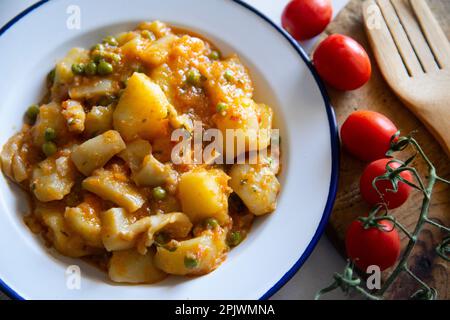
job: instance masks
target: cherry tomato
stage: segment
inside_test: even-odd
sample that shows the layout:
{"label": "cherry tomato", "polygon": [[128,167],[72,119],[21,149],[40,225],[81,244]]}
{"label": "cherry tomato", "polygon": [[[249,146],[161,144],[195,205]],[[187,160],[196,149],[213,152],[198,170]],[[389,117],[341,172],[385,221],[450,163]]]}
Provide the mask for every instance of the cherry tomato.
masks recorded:
{"label": "cherry tomato", "polygon": [[[363,199],[372,205],[374,205],[385,202],[389,209],[393,209],[398,207],[405,203],[409,196],[412,187],[403,182],[399,182],[397,192],[392,191],[393,187],[392,182],[388,180],[383,180],[377,181],[376,185],[379,191],[382,195],[382,199],[373,187],[372,183],[375,178],[386,173],[386,164],[393,159],[385,158],[374,161],[369,164],[365,169],[360,179],[360,192]],[[402,178],[411,182],[413,181],[413,177],[411,173],[407,171],[404,171],[399,174]],[[400,167],[399,163],[394,162],[390,164],[390,167],[394,169]]]}
{"label": "cherry tomato", "polygon": [[381,230],[376,227],[370,227],[365,229],[362,222],[358,220],[356,220],[351,223],[346,235],[346,249],[348,257],[351,259],[360,270],[365,272],[368,266],[373,265],[379,266],[380,270],[384,270],[394,265],[398,258],[400,253],[400,241],[399,234],[390,221],[386,220],[377,221],[381,226],[382,224]]}
{"label": "cherry tomato", "polygon": [[332,6],[330,0],[292,0],[285,8],[282,14],[282,26],[298,41],[309,39],[321,33],[329,23],[332,17]]}
{"label": "cherry tomato", "polygon": [[398,130],[391,120],[379,113],[372,111],[364,110],[360,110],[352,113],[345,121],[341,128],[341,138],[343,145],[351,154],[364,161],[372,161],[383,158],[390,147],[390,139]]}
{"label": "cherry tomato", "polygon": [[313,55],[313,62],[319,74],[324,81],[334,88],[341,90],[353,90],[358,88],[365,84],[370,79],[371,73],[371,65],[369,57],[363,47],[357,42],[351,38],[340,34],[334,34],[329,36],[319,44]]}

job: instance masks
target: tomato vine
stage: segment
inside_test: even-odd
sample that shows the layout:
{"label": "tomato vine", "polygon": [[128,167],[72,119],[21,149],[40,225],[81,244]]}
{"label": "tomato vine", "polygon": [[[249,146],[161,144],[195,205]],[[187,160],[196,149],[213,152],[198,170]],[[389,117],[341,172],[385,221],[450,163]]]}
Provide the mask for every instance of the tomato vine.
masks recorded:
{"label": "tomato vine", "polygon": [[[446,261],[450,261],[450,228],[439,223],[433,220],[429,216],[429,211],[433,190],[437,182],[450,184],[450,181],[438,176],[436,169],[419,144],[411,135],[401,137],[398,131],[391,139],[390,148],[385,156],[391,157],[397,152],[402,151],[409,146],[413,148],[417,152],[404,162],[394,158],[386,164],[386,173],[374,179],[372,185],[382,198],[382,194],[377,189],[376,182],[382,180],[389,180],[393,187],[392,192],[396,192],[400,181],[407,184],[413,188],[419,190],[423,195],[422,205],[416,225],[413,231],[409,232],[407,228],[398,221],[394,216],[389,214],[388,209],[386,205],[378,205],[373,208],[367,217],[363,217],[357,218],[362,222],[365,227],[374,227],[381,228],[378,222],[382,220],[388,220],[408,237],[409,241],[398,262],[395,268],[383,283],[380,289],[370,292],[361,285],[362,279],[353,272],[353,262],[349,261],[345,268],[343,274],[335,273],[333,277],[334,281],[331,285],[321,290],[317,293],[315,298],[319,299],[323,294],[340,288],[345,293],[352,291],[356,291],[368,299],[375,300],[383,300],[385,294],[399,276],[403,273],[407,274],[416,282],[420,285],[420,289],[410,295],[409,299],[421,299],[429,300],[436,299],[438,294],[436,290],[428,285],[415,274],[411,270],[408,266],[408,260],[417,241],[420,233],[426,224],[438,228],[446,234],[441,243],[435,248],[438,256]],[[425,184],[417,170],[410,165],[418,154],[427,163],[428,173],[428,180]],[[400,173],[406,171],[410,172],[414,178],[415,182],[409,181],[401,177]],[[395,161],[401,165],[394,169],[389,164]]]}

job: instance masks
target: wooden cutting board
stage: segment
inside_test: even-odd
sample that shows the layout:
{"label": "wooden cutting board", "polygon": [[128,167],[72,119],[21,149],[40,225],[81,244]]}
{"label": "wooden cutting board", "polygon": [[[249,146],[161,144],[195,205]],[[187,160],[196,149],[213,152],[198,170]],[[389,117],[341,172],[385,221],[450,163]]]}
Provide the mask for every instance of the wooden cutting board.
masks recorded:
{"label": "wooden cutting board", "polygon": [[[360,89],[349,92],[340,92],[329,88],[328,92],[336,112],[338,122],[340,126],[351,112],[358,109],[367,109],[377,111],[389,117],[404,134],[417,130],[415,136],[437,168],[437,172],[448,180],[450,176],[450,161],[433,137],[412,113],[401,103],[390,89],[380,73],[366,37],[362,20],[362,0],[351,0],[324,32],[322,39],[330,34],[339,33],[351,36],[364,46],[371,58],[373,73],[369,82]],[[345,255],[344,241],[347,228],[356,217],[367,213],[370,208],[361,198],[359,192],[359,178],[366,164],[352,157],[343,150],[341,154],[341,161],[339,189],[327,233],[340,252]],[[450,299],[450,265],[436,255],[434,248],[442,238],[442,233],[434,227],[427,226],[423,232],[410,260],[410,267],[419,277],[439,291],[439,299]],[[436,184],[430,211],[430,216],[445,224],[450,226],[450,188],[443,184]],[[409,200],[401,207],[391,211],[410,231],[415,226],[421,205],[422,195],[418,192],[414,191]],[[450,39],[450,0],[426,0],[443,28],[446,35]],[[388,298],[405,299],[419,287],[405,274],[394,285],[388,294]],[[426,172],[426,167],[424,163],[416,160],[414,166],[421,172]],[[401,234],[403,248],[407,243],[407,237]],[[406,158],[409,153],[405,151],[401,158]],[[384,275],[388,275],[389,269]]]}

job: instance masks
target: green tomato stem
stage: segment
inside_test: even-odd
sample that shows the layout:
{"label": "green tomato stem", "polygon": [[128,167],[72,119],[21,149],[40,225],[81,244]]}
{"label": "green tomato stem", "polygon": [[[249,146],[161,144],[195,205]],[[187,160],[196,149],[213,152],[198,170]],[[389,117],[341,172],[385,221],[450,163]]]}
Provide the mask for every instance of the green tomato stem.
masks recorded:
{"label": "green tomato stem", "polygon": [[448,233],[450,233],[450,228],[449,228],[438,223],[432,220],[427,217],[425,218],[425,222],[438,228],[439,228],[444,231]]}
{"label": "green tomato stem", "polygon": [[450,181],[445,179],[438,176],[436,176],[436,180],[447,184],[450,184]]}
{"label": "green tomato stem", "polygon": [[338,288],[340,287],[338,283],[337,282],[333,282],[332,284],[327,287],[322,289],[318,292],[316,294],[314,300],[319,300],[321,296],[322,296],[326,293],[333,291]]}
{"label": "green tomato stem", "polygon": [[[422,202],[422,206],[419,217],[418,221],[406,248],[403,253],[401,258],[397,266],[387,279],[379,291],[379,295],[384,295],[402,271],[407,270],[407,263],[413,249],[417,241],[418,236],[428,216],[429,209],[431,198],[432,191],[436,181],[436,172],[435,168],[429,159],[424,153],[422,149],[415,140],[414,138],[410,138],[410,142],[416,149],[428,165],[429,179],[427,187],[423,189],[424,197]],[[419,182],[421,185],[423,184]]]}
{"label": "green tomato stem", "polygon": [[393,216],[385,215],[387,216],[382,216],[374,218],[374,221],[387,220],[391,221],[394,225],[400,229],[409,239],[413,239],[413,235],[407,230],[405,226],[399,222]]}
{"label": "green tomato stem", "polygon": [[[438,181],[450,184],[450,181],[437,176],[435,168],[415,139],[410,136],[406,137],[398,137],[400,133],[396,133],[391,140],[392,142],[396,136],[399,141],[391,143],[391,148],[387,153],[388,156],[397,151],[403,150],[409,145],[413,146],[427,164],[429,178],[426,186],[415,168],[409,167],[413,157],[409,159],[400,167],[396,169],[391,168],[387,165],[387,173],[379,177],[375,178],[372,184],[376,191],[381,195],[376,186],[376,182],[380,180],[390,180],[397,179],[422,192],[423,196],[422,205],[417,223],[412,233],[407,230],[406,227],[397,221],[394,216],[386,214],[378,216],[377,215],[383,205],[378,205],[372,209],[367,217],[360,217],[359,219],[365,226],[370,227],[372,226],[381,227],[377,222],[383,220],[389,220],[404,233],[408,236],[409,241],[396,267],[388,277],[381,288],[373,295],[360,286],[361,278],[353,278],[352,264],[349,262],[343,274],[335,274],[333,283],[329,286],[319,291],[314,299],[318,299],[324,294],[339,288],[346,293],[351,289],[355,290],[368,299],[375,300],[381,300],[394,282],[402,272],[406,273],[418,283],[423,288],[411,296],[413,298],[420,292],[426,292],[428,299],[435,299],[437,295],[436,289],[431,288],[408,268],[408,260],[417,241],[420,233],[426,223],[438,228],[446,233],[450,234],[450,228],[432,220],[428,216],[432,193],[436,182]],[[450,261],[450,259],[447,255],[450,242],[450,236],[436,247],[437,254],[446,261]],[[417,185],[400,177],[399,174],[404,171],[409,171],[417,181],[419,185]],[[401,162],[394,159],[393,162]]]}

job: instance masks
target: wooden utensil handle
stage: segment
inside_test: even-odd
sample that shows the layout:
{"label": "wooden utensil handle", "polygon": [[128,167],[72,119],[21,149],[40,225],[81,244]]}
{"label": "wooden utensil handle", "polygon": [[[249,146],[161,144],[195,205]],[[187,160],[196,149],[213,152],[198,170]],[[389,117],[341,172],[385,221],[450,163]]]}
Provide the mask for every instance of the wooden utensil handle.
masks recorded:
{"label": "wooden utensil handle", "polygon": [[417,105],[412,105],[406,102],[410,108],[427,127],[436,139],[437,139],[441,146],[447,154],[450,159],[450,100],[447,106],[441,105],[431,105],[431,103],[419,109],[418,110]]}

